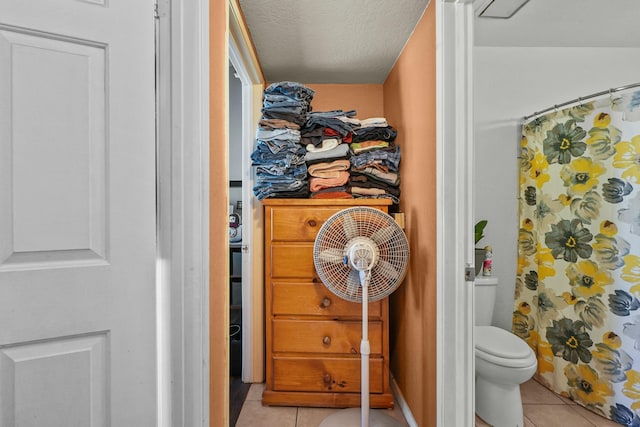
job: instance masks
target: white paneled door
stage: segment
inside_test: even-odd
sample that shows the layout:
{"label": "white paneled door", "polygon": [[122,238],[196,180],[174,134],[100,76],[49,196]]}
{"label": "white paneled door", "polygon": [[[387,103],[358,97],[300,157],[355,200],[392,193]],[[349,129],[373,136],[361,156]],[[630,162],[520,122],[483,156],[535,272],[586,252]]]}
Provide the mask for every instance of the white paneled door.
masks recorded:
{"label": "white paneled door", "polygon": [[0,5],[0,427],[156,426],[157,415],[155,275],[156,240],[154,82],[154,1],[92,0],[1,0]]}

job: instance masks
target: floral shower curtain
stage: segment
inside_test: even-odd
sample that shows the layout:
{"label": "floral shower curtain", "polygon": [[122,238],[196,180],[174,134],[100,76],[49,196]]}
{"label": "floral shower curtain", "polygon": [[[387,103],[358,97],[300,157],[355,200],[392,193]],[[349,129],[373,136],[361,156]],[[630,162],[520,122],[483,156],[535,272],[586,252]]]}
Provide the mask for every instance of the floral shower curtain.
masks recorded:
{"label": "floral shower curtain", "polygon": [[602,98],[538,117],[523,125],[522,148],[520,160],[518,259],[513,331],[527,342],[538,355],[537,379],[553,391],[569,398],[593,411],[624,425],[640,426],[640,113],[640,91]]}

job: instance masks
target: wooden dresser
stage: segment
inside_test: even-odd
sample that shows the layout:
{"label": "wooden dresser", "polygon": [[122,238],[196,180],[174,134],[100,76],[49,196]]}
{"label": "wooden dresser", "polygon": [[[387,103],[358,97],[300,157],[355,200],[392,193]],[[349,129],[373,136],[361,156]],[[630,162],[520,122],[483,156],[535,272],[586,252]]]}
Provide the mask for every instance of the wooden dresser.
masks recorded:
{"label": "wooden dresser", "polygon": [[[313,255],[314,239],[321,226],[332,214],[351,206],[371,206],[387,212],[390,201],[382,199],[361,200],[265,199],[263,203],[265,223],[265,291],[266,315],[266,384],[262,402],[267,405],[332,407],[356,407],[360,405],[360,378],[361,304],[342,300],[322,284],[314,268]],[[369,304],[369,338],[371,347],[370,372],[370,405],[375,408],[392,408],[393,402],[389,381],[388,298]]]}

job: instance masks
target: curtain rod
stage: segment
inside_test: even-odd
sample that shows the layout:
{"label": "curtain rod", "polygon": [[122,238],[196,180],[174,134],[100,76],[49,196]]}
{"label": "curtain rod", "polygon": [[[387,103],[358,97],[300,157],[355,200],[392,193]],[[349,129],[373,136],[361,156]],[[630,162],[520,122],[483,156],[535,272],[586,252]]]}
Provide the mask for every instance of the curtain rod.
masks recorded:
{"label": "curtain rod", "polygon": [[632,84],[623,86],[616,88],[612,88],[608,90],[603,91],[592,94],[585,97],[579,97],[570,101],[564,102],[550,107],[534,113],[523,118],[523,121],[527,122],[526,121],[532,118],[548,112],[574,103],[583,101],[603,95],[608,94],[612,94],[621,91],[637,87],[640,87],[640,82]]}

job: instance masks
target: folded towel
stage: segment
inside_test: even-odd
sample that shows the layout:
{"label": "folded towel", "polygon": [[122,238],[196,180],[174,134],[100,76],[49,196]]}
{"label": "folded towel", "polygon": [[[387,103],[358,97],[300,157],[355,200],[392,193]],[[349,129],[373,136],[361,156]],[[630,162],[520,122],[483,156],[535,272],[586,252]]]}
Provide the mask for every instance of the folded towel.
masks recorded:
{"label": "folded towel", "polygon": [[347,183],[349,179],[349,173],[345,171],[339,173],[339,176],[335,178],[321,178],[313,177],[309,180],[311,192],[316,192],[326,188],[332,187],[336,187],[341,186]]}
{"label": "folded towel", "polygon": [[315,177],[324,178],[336,178],[340,176],[340,172],[344,171],[348,171],[350,166],[350,161],[345,159],[346,160],[337,160],[330,162],[317,163],[309,166],[308,168],[308,172],[311,176]]}
{"label": "folded towel", "polygon": [[345,186],[339,186],[337,187],[332,187],[320,190],[316,192],[310,194],[310,198],[319,199],[352,199],[353,197],[347,190]]}

